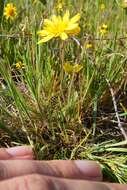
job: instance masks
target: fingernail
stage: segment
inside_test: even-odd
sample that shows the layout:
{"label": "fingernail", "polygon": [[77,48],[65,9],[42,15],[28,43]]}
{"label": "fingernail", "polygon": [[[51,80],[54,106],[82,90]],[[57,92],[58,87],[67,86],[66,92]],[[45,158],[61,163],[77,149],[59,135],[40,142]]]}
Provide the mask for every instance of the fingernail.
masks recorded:
{"label": "fingernail", "polygon": [[19,147],[14,147],[6,149],[6,150],[8,153],[9,154],[13,157],[20,157],[28,155],[32,155],[32,148],[28,146],[17,146]]}
{"label": "fingernail", "polygon": [[99,180],[99,181],[102,180],[102,172],[101,167],[97,163],[93,161],[92,161],[79,160],[75,161],[75,163],[77,167],[83,175],[88,176],[88,179]]}

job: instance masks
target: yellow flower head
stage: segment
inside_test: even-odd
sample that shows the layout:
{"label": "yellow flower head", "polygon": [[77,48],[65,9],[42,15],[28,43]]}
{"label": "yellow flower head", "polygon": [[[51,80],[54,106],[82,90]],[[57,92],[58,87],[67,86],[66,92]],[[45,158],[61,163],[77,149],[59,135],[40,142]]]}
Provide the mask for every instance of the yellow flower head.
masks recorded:
{"label": "yellow flower head", "polygon": [[55,6],[56,10],[58,10],[59,11],[63,9],[64,5],[64,0],[57,0],[57,3],[56,1]]}
{"label": "yellow flower head", "polygon": [[20,61],[15,64],[16,69],[18,69],[19,70],[24,68],[26,66]]}
{"label": "yellow flower head", "polygon": [[4,15],[8,21],[8,19],[12,19],[12,20],[16,17],[17,13],[17,9],[16,8],[13,4],[14,3],[8,3],[4,9]]}
{"label": "yellow flower head", "polygon": [[85,48],[88,49],[89,49],[93,48],[93,44],[89,42],[90,43],[85,44]]}
{"label": "yellow flower head", "polygon": [[103,24],[100,28],[100,33],[101,35],[105,35],[108,31],[108,26],[105,24]]}
{"label": "yellow flower head", "polygon": [[100,10],[103,11],[105,10],[105,4],[103,2],[100,6]]}
{"label": "yellow flower head", "polygon": [[37,0],[32,0],[32,4],[36,4]]}
{"label": "yellow flower head", "polygon": [[127,9],[127,0],[123,0],[122,7],[125,9]]}
{"label": "yellow flower head", "polygon": [[69,74],[73,73],[77,73],[81,71],[80,70],[84,67],[81,65],[77,64],[73,65],[68,62],[67,62],[63,64],[63,68],[65,72]]}
{"label": "yellow flower head", "polygon": [[39,31],[38,34],[42,38],[38,43],[38,44],[46,42],[53,38],[59,37],[63,40],[69,39],[67,38],[70,36],[72,36],[78,34],[80,32],[80,28],[78,22],[80,18],[80,14],[79,13],[74,16],[75,17],[70,18],[70,14],[69,11],[65,11],[67,12],[62,16],[64,17],[60,16],[53,15],[49,21],[49,19],[45,19],[44,22],[44,26],[43,30]]}

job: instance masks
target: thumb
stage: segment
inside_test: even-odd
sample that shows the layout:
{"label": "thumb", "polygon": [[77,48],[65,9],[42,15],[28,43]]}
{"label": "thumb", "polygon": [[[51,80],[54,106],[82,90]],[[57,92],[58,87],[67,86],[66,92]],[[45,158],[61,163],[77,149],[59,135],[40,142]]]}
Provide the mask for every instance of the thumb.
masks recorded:
{"label": "thumb", "polygon": [[19,160],[24,159],[31,159],[29,160],[33,159],[34,155],[33,157],[33,152],[31,147],[27,146],[17,146],[19,147],[5,148],[0,148],[0,160],[16,159],[21,159]]}

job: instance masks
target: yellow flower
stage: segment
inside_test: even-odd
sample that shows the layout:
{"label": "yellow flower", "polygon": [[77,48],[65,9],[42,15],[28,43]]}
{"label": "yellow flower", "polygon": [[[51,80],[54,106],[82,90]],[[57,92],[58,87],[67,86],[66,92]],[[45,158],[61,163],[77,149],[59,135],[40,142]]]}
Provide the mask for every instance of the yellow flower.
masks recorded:
{"label": "yellow flower", "polygon": [[55,2],[55,7],[58,11],[62,10],[62,9],[64,5],[64,0],[57,0],[56,4]]}
{"label": "yellow flower", "polygon": [[32,4],[35,4],[37,1],[38,0],[32,0]]}
{"label": "yellow flower", "polygon": [[8,3],[5,8],[4,11],[4,15],[8,21],[8,19],[11,19],[13,20],[16,16],[17,14],[17,10],[16,7],[12,4],[14,3]]}
{"label": "yellow flower", "polygon": [[93,44],[91,43],[87,43],[86,45],[85,43],[85,48],[88,49],[89,49],[93,48]]}
{"label": "yellow flower", "polygon": [[100,28],[100,33],[101,35],[105,35],[108,31],[108,26],[105,24],[103,24]]}
{"label": "yellow flower", "polygon": [[58,3],[56,6],[56,9],[61,10],[63,6],[62,3]]}
{"label": "yellow flower", "polygon": [[122,4],[122,7],[125,9],[127,9],[127,0],[124,0]]}
{"label": "yellow flower", "polygon": [[68,73],[69,74],[73,73],[77,73],[81,71],[80,70],[84,67],[82,65],[78,64],[73,65],[68,62],[67,62],[63,64],[63,67],[64,71]]}
{"label": "yellow flower", "polygon": [[100,6],[100,10],[103,11],[105,10],[105,4],[103,2]]}
{"label": "yellow flower", "polygon": [[15,66],[18,70],[21,69],[25,68],[25,64],[24,64],[20,61],[16,63]]}
{"label": "yellow flower", "polygon": [[43,30],[39,31],[38,34],[42,38],[38,43],[38,44],[46,42],[52,39],[53,38],[59,37],[63,40],[69,39],[67,38],[70,36],[72,36],[78,34],[80,32],[80,28],[78,22],[80,18],[80,14],[79,13],[75,15],[75,16],[70,19],[70,15],[69,11],[65,11],[67,12],[63,15],[63,17],[59,15],[60,16],[53,15],[49,21],[49,19],[45,19],[44,22],[44,26]]}

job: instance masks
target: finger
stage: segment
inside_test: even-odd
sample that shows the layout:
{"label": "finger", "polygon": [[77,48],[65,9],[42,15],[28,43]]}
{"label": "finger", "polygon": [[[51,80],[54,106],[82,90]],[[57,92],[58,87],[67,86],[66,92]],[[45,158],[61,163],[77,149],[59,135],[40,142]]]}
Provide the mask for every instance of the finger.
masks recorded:
{"label": "finger", "polygon": [[100,166],[95,162],[91,161],[79,161],[81,160],[73,161],[64,161],[60,160],[54,161],[35,161],[21,160],[23,161],[18,160],[14,160],[12,161],[0,161],[0,180],[1,180],[13,177],[20,176],[28,174],[32,174],[36,173],[38,174],[51,176],[68,178],[77,179],[87,179],[96,181],[101,180],[102,180],[102,174]]}
{"label": "finger", "polygon": [[20,147],[5,148],[0,148],[0,160],[16,159],[33,159],[34,155],[33,157],[33,152],[31,147],[27,146],[18,146]]}
{"label": "finger", "polygon": [[113,184],[96,182],[92,182],[83,180],[74,180],[61,178],[57,178],[46,176],[40,175],[34,174],[36,175],[31,175],[18,177],[7,180],[0,182],[0,189],[15,190],[21,189],[24,190],[43,190],[41,189],[48,190],[78,190],[76,189],[82,190],[86,189],[87,190],[125,190],[127,189],[127,185]]}

